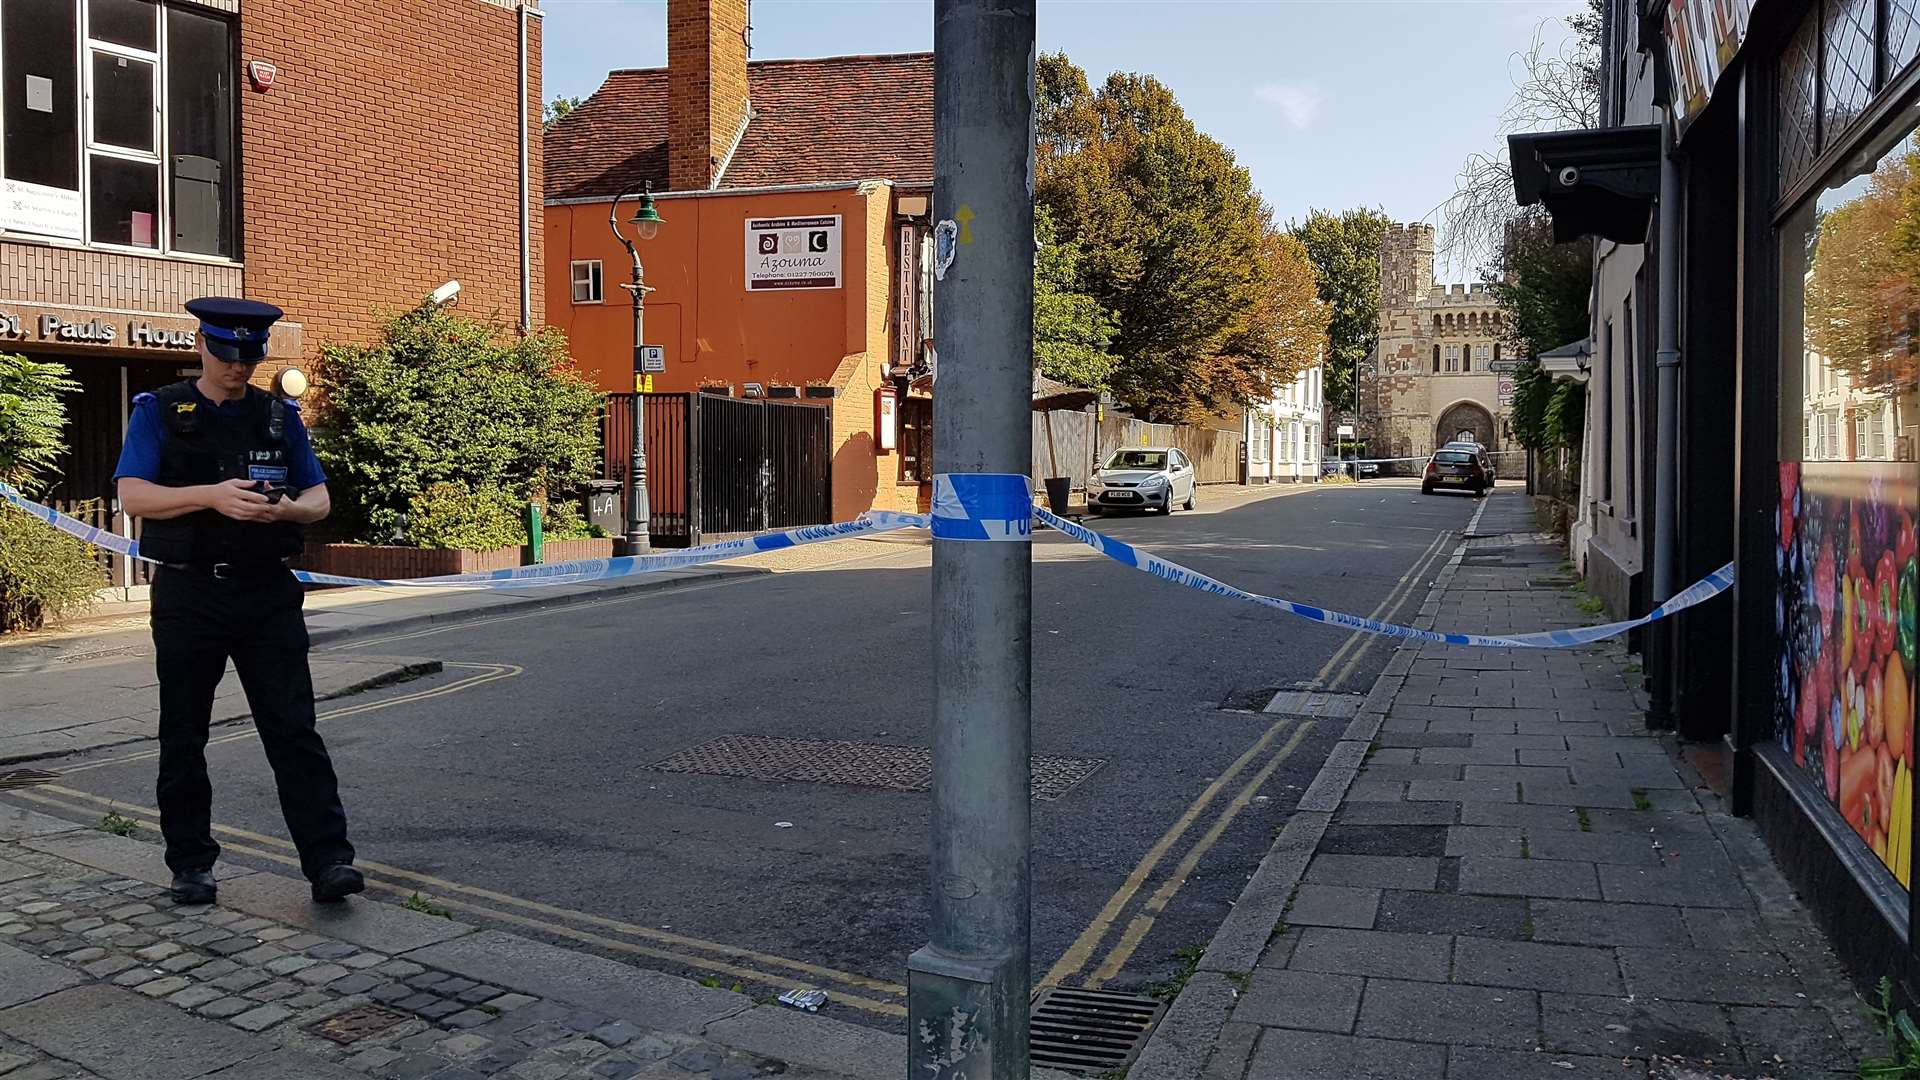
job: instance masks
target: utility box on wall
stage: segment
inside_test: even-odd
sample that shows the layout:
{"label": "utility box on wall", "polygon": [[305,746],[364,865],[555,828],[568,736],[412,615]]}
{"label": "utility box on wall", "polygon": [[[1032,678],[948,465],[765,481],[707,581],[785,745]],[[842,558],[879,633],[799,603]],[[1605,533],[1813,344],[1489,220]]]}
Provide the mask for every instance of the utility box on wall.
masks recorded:
{"label": "utility box on wall", "polygon": [[897,426],[898,404],[897,392],[891,387],[881,387],[876,392],[876,413],[875,432],[877,448],[882,451],[891,451],[897,448]]}

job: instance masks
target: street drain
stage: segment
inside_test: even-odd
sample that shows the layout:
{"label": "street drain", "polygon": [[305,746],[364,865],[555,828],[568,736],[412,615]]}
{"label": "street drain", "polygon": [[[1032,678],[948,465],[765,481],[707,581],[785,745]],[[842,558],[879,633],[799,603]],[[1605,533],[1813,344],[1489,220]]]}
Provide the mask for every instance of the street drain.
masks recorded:
{"label": "street drain", "polygon": [[1030,1062],[1081,1076],[1122,1071],[1133,1061],[1166,1008],[1165,1003],[1153,998],[1117,992],[1050,987],[1041,991],[1031,1010]]}
{"label": "street drain", "polygon": [[[774,782],[812,782],[918,792],[932,789],[932,755],[926,747],[796,739],[748,735],[726,735],[689,748],[649,767],[657,771],[727,776]],[[1105,760],[1036,756],[1031,759],[1031,797],[1048,801],[1059,798],[1099,769]]]}
{"label": "street drain", "polygon": [[50,783],[60,778],[59,773],[30,769],[17,769],[0,773],[0,790],[18,789]]}
{"label": "street drain", "polygon": [[1292,715],[1321,719],[1351,719],[1356,716],[1360,705],[1364,699],[1364,695],[1313,690],[1281,690],[1261,710],[1266,713]]}
{"label": "street drain", "polygon": [[392,1028],[411,1019],[410,1015],[376,1005],[365,1005],[342,1011],[312,1025],[307,1029],[339,1044],[350,1044]]}

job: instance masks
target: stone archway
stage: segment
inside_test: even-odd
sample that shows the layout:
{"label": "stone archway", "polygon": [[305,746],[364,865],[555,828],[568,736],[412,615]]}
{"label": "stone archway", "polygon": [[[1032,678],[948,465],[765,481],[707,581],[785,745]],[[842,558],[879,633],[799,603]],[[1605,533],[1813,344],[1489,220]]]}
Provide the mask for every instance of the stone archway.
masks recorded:
{"label": "stone archway", "polygon": [[1490,449],[1496,445],[1495,438],[1496,430],[1493,418],[1488,409],[1474,401],[1461,401],[1449,407],[1442,413],[1435,430],[1435,446],[1465,438],[1469,438]]}

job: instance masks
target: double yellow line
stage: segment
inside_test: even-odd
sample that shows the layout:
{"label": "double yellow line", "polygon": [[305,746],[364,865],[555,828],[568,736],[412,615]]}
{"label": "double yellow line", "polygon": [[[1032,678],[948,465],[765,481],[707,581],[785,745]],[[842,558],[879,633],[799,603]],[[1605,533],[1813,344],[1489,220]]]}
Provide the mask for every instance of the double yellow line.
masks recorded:
{"label": "double yellow line", "polygon": [[[1097,989],[1121,973],[1156,921],[1203,858],[1283,762],[1296,750],[1311,729],[1311,722],[1283,716],[1198,796],[1148,851],[1089,924],[1042,978],[1042,986],[1059,986],[1080,975],[1091,964],[1102,942],[1166,857],[1208,809],[1216,798],[1291,725],[1293,733],[1240,789],[1125,926],[1118,940],[1081,985]],[[1312,678],[1315,686],[1336,690],[1353,672],[1376,636],[1355,630]],[[1429,566],[1449,535],[1441,531],[1370,614],[1374,619],[1391,618],[1415,592],[1423,569]],[[1340,674],[1327,681],[1337,667]]]}
{"label": "double yellow line", "polygon": [[[364,872],[370,889],[405,899],[425,889],[436,905],[629,955],[642,957],[771,987],[791,988],[797,977],[832,987],[834,1001],[883,1016],[904,1016],[905,986],[820,965],[705,940],[595,914],[573,910],[361,858],[355,864]],[[133,816],[157,829],[158,811],[54,784],[13,791],[8,794],[69,814],[104,808]],[[283,839],[217,823],[212,827],[225,849],[293,867],[300,866],[293,844]]]}

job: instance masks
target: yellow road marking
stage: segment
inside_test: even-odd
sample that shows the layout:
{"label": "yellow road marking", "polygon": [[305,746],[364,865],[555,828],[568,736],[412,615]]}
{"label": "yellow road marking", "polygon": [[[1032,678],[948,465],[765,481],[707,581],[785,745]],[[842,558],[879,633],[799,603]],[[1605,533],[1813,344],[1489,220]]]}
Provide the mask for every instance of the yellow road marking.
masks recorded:
{"label": "yellow road marking", "polygon": [[[1163,859],[1213,801],[1253,759],[1263,752],[1289,720],[1284,718],[1273,725],[1221,775],[1214,780],[1147,852],[1096,916],[1042,978],[1041,986],[1058,986],[1080,972],[1090,962],[1102,939]],[[1371,617],[1378,617],[1444,541],[1447,534],[1443,529],[1376,607]],[[1371,636],[1355,630],[1313,678],[1312,682],[1320,685],[1358,638]]]}
{"label": "yellow road marking", "polygon": [[1293,735],[1240,791],[1208,830],[1192,847],[1160,887],[1133,918],[1111,952],[1084,985],[1089,989],[1098,989],[1120,972],[1153,925],[1157,914],[1164,909],[1192,873],[1203,856],[1210,850],[1241,810],[1245,808],[1276,770],[1301,744],[1311,725],[1304,722]]}
{"label": "yellow road marking", "polygon": [[[1336,689],[1344,684],[1381,635],[1367,634],[1366,639],[1349,659],[1347,663],[1329,685],[1329,689]],[[1409,587],[1402,595],[1389,612],[1374,617],[1390,623],[1414,596],[1418,589]],[[1427,569],[1431,569],[1432,564],[1446,554],[1444,551],[1430,551],[1424,560]],[[1416,581],[1409,585],[1417,585]]]}
{"label": "yellow road marking", "polygon": [[[550,918],[569,919],[667,944],[735,956],[884,993],[905,995],[905,986],[792,959],[669,932],[589,913],[563,908],[374,861],[357,858],[356,865],[363,870],[437,889],[436,898],[455,893],[521,908]],[[52,793],[115,809],[130,810],[157,821],[158,810],[56,785],[44,785],[32,789],[33,794]],[[216,824],[212,827],[215,832],[283,850],[293,850],[293,845],[287,840],[236,827]]]}
{"label": "yellow road marking", "polygon": [[[413,703],[470,689],[487,683],[519,676],[525,669],[517,665],[446,662],[445,667],[473,670],[481,673],[439,687],[318,713],[316,719],[322,721],[358,715],[399,705]],[[157,748],[60,769],[63,774],[71,774],[156,758],[159,753]],[[209,739],[209,746],[257,737],[257,730],[248,724],[245,729]]]}
{"label": "yellow road marking", "polygon": [[[689,954],[653,948],[538,919],[530,918],[435,893],[432,902],[455,909],[469,911],[494,919],[613,950],[754,981],[770,986],[782,986],[791,980],[763,970]],[[849,994],[836,987],[832,1000],[886,1017],[904,1017],[906,1011],[902,1005]],[[298,858],[275,850],[229,839],[222,841],[225,848],[296,868],[300,865]],[[79,809],[67,801],[43,796],[42,791],[63,789],[54,787],[14,792],[42,805],[64,809]],[[388,882],[371,873],[366,879],[370,888],[402,897],[413,895],[417,889]],[[291,846],[278,839],[215,824],[215,832],[258,839],[279,846]],[[157,815],[145,807],[122,806],[145,819],[157,820]],[[361,868],[370,869],[370,864],[360,863]]]}

